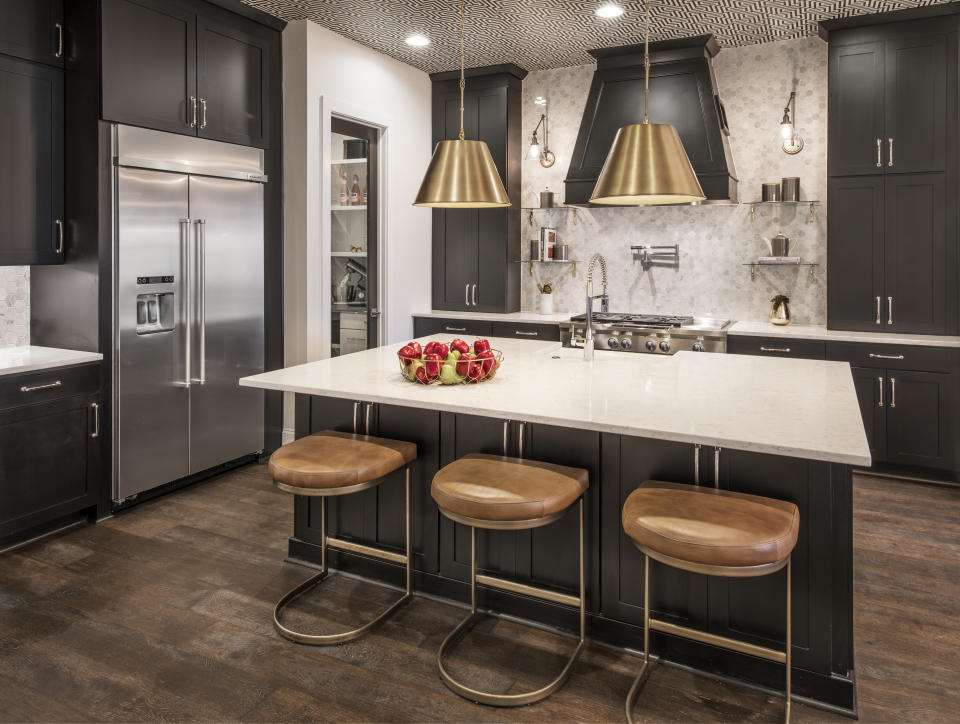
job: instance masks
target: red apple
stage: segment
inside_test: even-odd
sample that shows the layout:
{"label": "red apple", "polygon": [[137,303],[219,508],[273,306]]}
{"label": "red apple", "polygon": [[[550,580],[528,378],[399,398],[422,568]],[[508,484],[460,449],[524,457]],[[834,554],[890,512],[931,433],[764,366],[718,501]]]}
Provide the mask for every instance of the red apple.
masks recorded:
{"label": "red apple", "polygon": [[434,352],[434,349],[438,342],[430,340],[423,348],[422,354],[425,355]]}
{"label": "red apple", "polygon": [[457,363],[457,373],[462,377],[468,376],[470,370],[474,367],[478,366],[473,362],[477,357],[471,352],[467,351],[467,352],[462,353]]}
{"label": "red apple", "polygon": [[415,341],[410,341],[407,346],[410,346],[415,352],[414,356],[418,358],[422,357],[423,351],[420,344]]}
{"label": "red apple", "polygon": [[493,352],[488,348],[477,354],[477,359],[482,361],[482,368],[484,376],[487,375],[495,364],[495,358]]}
{"label": "red apple", "polygon": [[451,350],[459,351],[461,355],[470,351],[470,345],[462,339],[457,338],[453,340],[450,344]]}
{"label": "red apple", "polygon": [[426,373],[426,366],[421,366],[416,369],[415,377],[415,381],[421,384],[429,384],[430,380]]}
{"label": "red apple", "polygon": [[419,359],[419,355],[411,344],[407,344],[398,351],[398,356],[402,358],[405,367],[409,367],[415,359]]}
{"label": "red apple", "polygon": [[477,362],[473,362],[470,367],[467,375],[470,382],[477,383],[483,379],[483,372],[482,365]]}
{"label": "red apple", "polygon": [[441,359],[446,359],[449,354],[450,348],[448,345],[440,342],[436,342],[435,345],[431,351],[434,353],[439,355]]}
{"label": "red apple", "polygon": [[480,353],[491,348],[488,340],[484,339],[480,339],[475,341],[473,346],[475,354],[480,355]]}
{"label": "red apple", "polygon": [[438,377],[440,373],[442,357],[436,353],[425,353],[423,357],[425,364],[425,372],[428,379],[432,379]]}

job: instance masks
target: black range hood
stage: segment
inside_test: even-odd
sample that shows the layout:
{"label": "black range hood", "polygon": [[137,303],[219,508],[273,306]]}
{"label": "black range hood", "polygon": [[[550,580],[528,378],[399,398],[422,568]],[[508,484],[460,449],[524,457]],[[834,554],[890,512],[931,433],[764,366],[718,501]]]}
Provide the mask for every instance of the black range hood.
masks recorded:
{"label": "black range hood", "polygon": [[[718,94],[711,61],[720,48],[713,34],[650,43],[650,122],[675,125],[708,202],[736,203],[738,199],[736,173],[728,139],[729,133],[724,109]],[[587,205],[613,140],[620,127],[642,122],[644,77],[643,44],[590,50],[589,53],[598,61],[565,183],[565,203],[569,205]]]}

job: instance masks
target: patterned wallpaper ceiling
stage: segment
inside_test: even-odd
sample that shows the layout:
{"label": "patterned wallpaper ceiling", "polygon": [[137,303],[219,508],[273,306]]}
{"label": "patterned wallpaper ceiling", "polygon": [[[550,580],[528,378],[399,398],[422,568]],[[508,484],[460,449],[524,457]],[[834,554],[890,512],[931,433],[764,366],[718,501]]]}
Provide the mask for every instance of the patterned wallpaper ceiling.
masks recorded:
{"label": "patterned wallpaper ceiling", "polygon": [[[586,49],[635,43],[642,41],[643,0],[617,0],[625,12],[619,19],[601,19],[593,12],[604,0],[467,0],[466,35],[467,39],[466,64],[472,66],[512,62],[530,71],[591,63]],[[450,70],[459,66],[458,32],[460,3],[455,0],[242,0],[246,3],[288,21],[309,19],[337,33],[428,72]],[[815,35],[818,20],[936,4],[946,0],[651,0],[651,40],[715,33],[722,46],[740,46]],[[431,45],[417,49],[404,44],[405,37],[416,32],[431,38]]]}

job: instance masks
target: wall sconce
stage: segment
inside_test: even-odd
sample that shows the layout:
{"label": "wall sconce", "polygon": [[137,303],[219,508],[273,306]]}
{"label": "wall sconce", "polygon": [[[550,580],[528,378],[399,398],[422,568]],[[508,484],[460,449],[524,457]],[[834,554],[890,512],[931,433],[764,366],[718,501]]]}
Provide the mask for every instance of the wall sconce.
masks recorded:
{"label": "wall sconce", "polygon": [[[538,159],[541,165],[546,168],[551,167],[555,162],[555,155],[548,149],[546,107],[547,103],[546,98],[540,96],[535,99],[535,103],[543,108],[543,112],[539,121],[533,132],[531,144],[529,149],[528,158],[533,159]],[[542,148],[539,142],[537,133],[542,125],[543,131],[543,143]]]}
{"label": "wall sconce", "polygon": [[794,124],[791,120],[791,110],[794,121],[796,116],[795,107],[795,92],[792,91],[785,106],[781,124],[782,149],[786,154],[794,155],[800,152],[804,148],[804,143],[802,139],[796,132]]}

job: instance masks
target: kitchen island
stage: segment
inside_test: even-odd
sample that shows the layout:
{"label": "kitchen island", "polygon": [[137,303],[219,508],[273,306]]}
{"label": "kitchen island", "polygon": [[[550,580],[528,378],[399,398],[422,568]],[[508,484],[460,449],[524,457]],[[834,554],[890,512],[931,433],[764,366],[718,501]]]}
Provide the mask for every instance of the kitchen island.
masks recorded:
{"label": "kitchen island", "polygon": [[[591,638],[633,649],[642,648],[642,556],[620,529],[622,501],[640,482],[650,478],[707,485],[790,500],[798,504],[803,522],[793,560],[793,646],[795,695],[847,713],[856,712],[852,640],[852,466],[869,465],[870,457],[849,365],[845,363],[682,352],[672,356],[596,352],[594,362],[583,362],[581,350],[563,349],[557,343],[495,339],[490,342],[505,355],[498,376],[477,386],[421,386],[402,379],[394,345],[245,378],[242,385],[297,393],[296,435],[329,428],[416,441],[420,455],[413,469],[413,532],[417,589],[465,602],[469,596],[469,530],[441,517],[428,492],[432,476],[440,467],[470,452],[504,454],[587,468],[592,484],[586,497],[588,626]],[[650,606],[660,618],[773,648],[783,646],[784,573],[753,579],[717,579],[652,564],[656,581]],[[489,534],[478,530],[479,565],[490,573],[573,593],[577,583],[576,520],[570,515],[553,525],[528,531]],[[400,550],[403,538],[401,473],[395,473],[379,487],[335,501],[330,507],[330,534]],[[652,651],[668,660],[782,690],[783,666],[656,632]],[[577,614],[563,607],[500,591],[482,591],[481,604],[572,631]],[[320,561],[319,501],[297,498],[290,559],[315,564]],[[392,583],[402,580],[397,566],[334,551],[332,565]]]}

